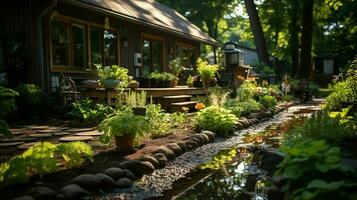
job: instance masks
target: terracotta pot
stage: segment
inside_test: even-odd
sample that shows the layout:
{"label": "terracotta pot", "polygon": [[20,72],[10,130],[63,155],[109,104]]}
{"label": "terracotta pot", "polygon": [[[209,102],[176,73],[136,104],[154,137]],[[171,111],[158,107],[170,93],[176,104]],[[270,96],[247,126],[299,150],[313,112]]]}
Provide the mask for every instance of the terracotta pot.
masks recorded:
{"label": "terracotta pot", "polygon": [[128,87],[132,89],[133,90],[137,88],[139,88],[140,85],[139,82],[130,82],[128,85]]}
{"label": "terracotta pot", "polygon": [[134,142],[134,138],[136,138],[132,135],[126,134],[125,135],[119,136],[114,136],[115,142],[118,150],[122,152],[130,152],[134,150],[133,146]]}
{"label": "terracotta pot", "polygon": [[171,80],[171,87],[174,87],[178,85],[179,79],[175,79]]}

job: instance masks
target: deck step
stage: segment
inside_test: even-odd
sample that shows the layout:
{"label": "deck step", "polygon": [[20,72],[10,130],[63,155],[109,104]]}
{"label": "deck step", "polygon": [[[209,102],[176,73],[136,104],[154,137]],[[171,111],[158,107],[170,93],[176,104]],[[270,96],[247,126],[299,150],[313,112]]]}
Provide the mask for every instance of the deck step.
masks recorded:
{"label": "deck step", "polygon": [[199,101],[186,101],[184,102],[178,102],[170,104],[173,106],[182,106],[193,105],[199,103]]}
{"label": "deck step", "polygon": [[163,96],[163,99],[177,99],[186,98],[190,98],[193,96],[191,95],[174,95],[170,96]]}

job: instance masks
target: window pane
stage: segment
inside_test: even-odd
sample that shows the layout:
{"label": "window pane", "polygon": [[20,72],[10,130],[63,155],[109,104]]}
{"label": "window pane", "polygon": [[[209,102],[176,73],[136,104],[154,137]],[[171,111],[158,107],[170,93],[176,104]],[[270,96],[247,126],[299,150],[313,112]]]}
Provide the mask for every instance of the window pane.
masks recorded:
{"label": "window pane", "polygon": [[104,33],[104,50],[105,66],[117,65],[118,64],[117,59],[117,38],[116,33],[105,30]]}
{"label": "window pane", "polygon": [[143,56],[142,54],[143,62],[143,76],[147,76],[150,73],[151,69],[151,44],[149,40],[143,40]]}
{"label": "window pane", "polygon": [[152,41],[152,71],[161,71],[162,67],[162,43],[158,41]]}
{"label": "window pane", "polygon": [[101,29],[92,27],[90,31],[91,49],[91,60],[92,66],[101,65],[103,64],[102,47],[103,33]]}
{"label": "window pane", "polygon": [[60,65],[69,66],[69,26],[67,22],[58,20],[53,20],[51,24],[52,25],[51,29],[52,55],[53,65]]}
{"label": "window pane", "polygon": [[86,43],[85,39],[86,39],[85,27],[81,25],[75,25],[75,23],[72,27],[73,47],[73,66],[75,67],[86,68],[87,64],[86,53]]}

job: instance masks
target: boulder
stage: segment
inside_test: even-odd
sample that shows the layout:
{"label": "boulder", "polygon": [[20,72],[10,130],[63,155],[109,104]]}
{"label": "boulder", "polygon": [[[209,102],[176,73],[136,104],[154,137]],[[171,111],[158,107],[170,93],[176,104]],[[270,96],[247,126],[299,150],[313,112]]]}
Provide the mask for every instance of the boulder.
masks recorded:
{"label": "boulder", "polygon": [[137,179],[133,172],[129,171],[131,170],[125,169],[123,170],[124,176],[125,177],[133,181]]}
{"label": "boulder", "polygon": [[242,117],[237,121],[239,122],[245,127],[243,128],[248,128],[250,125],[249,121],[244,117]]}
{"label": "boulder", "polygon": [[162,153],[157,153],[153,155],[159,162],[160,166],[158,167],[162,168],[167,164],[168,160],[164,154]]}
{"label": "boulder", "polygon": [[210,131],[202,131],[202,134],[204,134],[208,136],[210,142],[214,141],[215,137],[215,133],[214,133]]}
{"label": "boulder", "polygon": [[188,141],[192,141],[196,142],[197,146],[196,148],[203,145],[204,144],[204,140],[203,139],[201,140],[196,137],[190,137],[192,138]]}
{"label": "boulder", "polygon": [[29,193],[29,195],[33,198],[37,200],[43,200],[54,199],[56,196],[56,192],[53,190],[49,188],[41,186],[40,186],[33,188]]}
{"label": "boulder", "polygon": [[155,168],[159,168],[160,166],[160,164],[158,160],[154,157],[150,155],[145,155],[141,157],[140,156],[139,161],[146,161],[151,163]]}
{"label": "boulder", "polygon": [[90,195],[90,193],[79,186],[75,184],[69,184],[71,185],[64,186],[61,190],[61,195],[58,195],[62,197],[63,197],[68,200],[77,200],[81,199]]}
{"label": "boulder", "polygon": [[146,174],[152,173],[155,169],[155,168],[151,163],[146,161],[142,162],[135,160],[127,160],[129,161],[125,161],[119,164],[119,167],[123,169],[128,169],[132,172],[133,172],[136,177],[139,178]]}
{"label": "boulder", "polygon": [[113,167],[111,168],[109,168],[104,171],[105,175],[106,174],[115,180],[116,180],[120,178],[124,177],[124,173],[122,169],[121,168]]}
{"label": "boulder", "polygon": [[193,139],[186,141],[186,146],[188,150],[192,150],[198,148],[199,146],[199,142],[198,144],[197,140],[191,140]]}
{"label": "boulder", "polygon": [[244,127],[243,123],[239,122],[241,121],[236,121],[234,124],[234,126],[236,130],[240,130],[244,129]]}
{"label": "boulder", "polygon": [[166,145],[166,146],[174,152],[176,156],[182,155],[183,153],[183,151],[180,146],[176,143],[170,143]]}
{"label": "boulder", "polygon": [[97,178],[98,179],[100,183],[100,187],[103,188],[110,188],[115,187],[116,183],[114,179],[106,174],[101,173],[97,173],[99,174],[96,174]]}
{"label": "boulder", "polygon": [[131,180],[127,178],[121,178],[117,180],[117,186],[120,188],[131,188],[133,184],[132,180]]}
{"label": "boulder", "polygon": [[183,142],[178,142],[177,144],[179,145],[183,152],[183,153],[187,151],[186,144]]}
{"label": "boulder", "polygon": [[203,137],[205,144],[209,143],[210,142],[210,138],[205,134],[201,133],[197,134],[201,136],[202,139]]}
{"label": "boulder", "polygon": [[84,175],[80,175],[73,179],[73,183],[80,186],[81,187],[85,189],[92,190],[98,190],[100,186],[100,183],[96,175],[88,174],[82,174]]}
{"label": "boulder", "polygon": [[200,146],[204,145],[205,144],[206,144],[205,140],[202,136],[198,134],[195,134],[191,136],[191,139],[197,139]]}
{"label": "boulder", "polygon": [[13,199],[14,200],[35,200],[35,199],[31,197],[26,195],[27,196],[23,196]]}
{"label": "boulder", "polygon": [[165,146],[161,146],[159,147],[152,152],[153,154],[160,153],[164,154],[167,159],[172,160],[176,157],[175,153],[169,148]]}

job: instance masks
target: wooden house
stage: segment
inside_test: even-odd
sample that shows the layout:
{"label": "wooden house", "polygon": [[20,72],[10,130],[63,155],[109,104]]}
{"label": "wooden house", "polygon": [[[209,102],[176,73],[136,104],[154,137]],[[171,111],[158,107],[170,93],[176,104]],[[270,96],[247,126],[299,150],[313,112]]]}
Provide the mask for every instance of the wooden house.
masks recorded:
{"label": "wooden house", "polygon": [[177,57],[181,57],[185,66],[193,66],[200,53],[200,45],[205,44],[217,46],[217,42],[177,12],[172,9],[153,0],[0,0],[0,71],[8,74],[10,84],[15,85],[21,83],[35,83],[48,92],[55,91],[59,87],[60,77],[62,73],[78,82],[85,79],[98,64],[106,66],[116,64],[129,69],[131,75],[139,81],[144,80],[148,73],[155,71],[169,71],[168,62]]}

